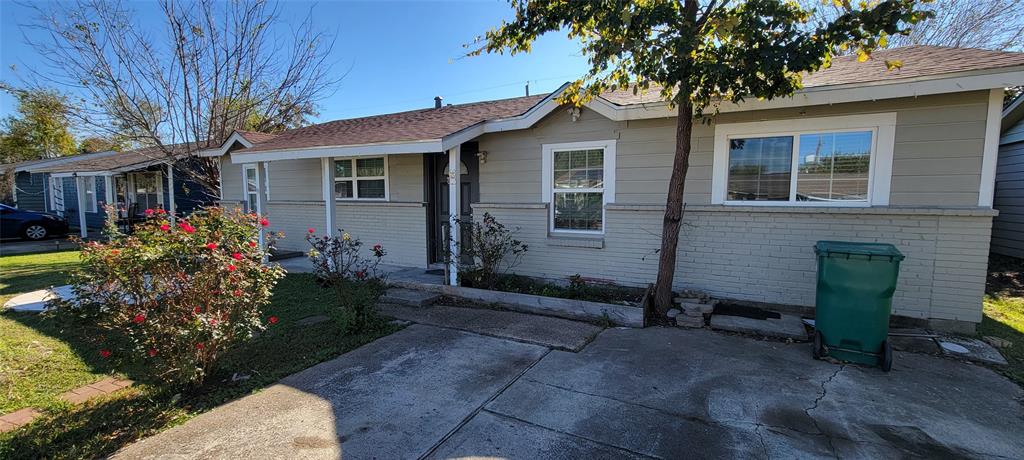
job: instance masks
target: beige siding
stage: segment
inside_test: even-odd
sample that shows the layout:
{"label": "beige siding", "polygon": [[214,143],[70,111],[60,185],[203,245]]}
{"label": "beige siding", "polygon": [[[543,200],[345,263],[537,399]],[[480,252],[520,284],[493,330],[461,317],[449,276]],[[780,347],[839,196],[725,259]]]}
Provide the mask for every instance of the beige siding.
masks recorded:
{"label": "beige siding", "polygon": [[[717,123],[729,123],[887,112],[897,112],[897,119],[890,204],[894,206],[931,206],[960,207],[977,206],[988,92],[977,92],[869,102],[750,112],[726,113],[718,116]],[[583,108],[580,119],[574,123],[566,110],[557,110],[532,129],[514,132],[484,135],[480,140],[480,149],[488,152],[487,163],[481,166],[481,202],[540,202],[541,144],[608,139],[617,139],[616,203],[630,204],[659,203],[664,201],[674,153],[675,118],[621,122],[613,122],[590,110]],[[685,196],[686,203],[697,205],[710,203],[713,151],[714,125],[697,124],[694,128],[693,144]]]}
{"label": "beige siding", "polygon": [[[368,248],[377,243],[383,244],[389,253],[384,263],[407,266],[427,266],[426,233],[426,209],[423,202],[423,156],[418,155],[396,155],[388,157],[389,186],[390,202],[335,202],[335,229],[325,229],[325,211],[322,199],[320,159],[286,160],[272,162],[270,168],[270,189],[271,199],[267,205],[270,229],[285,234],[276,244],[283,249],[306,251],[310,248],[305,239],[309,227],[322,234],[331,230],[343,229],[364,242]],[[229,194],[228,199],[241,200],[241,165],[231,165],[235,179],[233,184],[225,177],[229,190],[239,190],[233,195]]]}
{"label": "beige siding", "polygon": [[403,155],[392,155],[388,157],[389,189],[390,200],[398,202],[424,202],[424,195],[423,156],[419,154],[407,154]]}
{"label": "beige siding", "polygon": [[271,201],[297,201],[322,200],[322,193],[321,184],[322,180],[321,163],[320,159],[301,159],[299,160],[287,160],[270,162],[268,168],[269,172]]}
{"label": "beige siding", "polygon": [[225,155],[220,158],[221,172],[221,184],[222,198],[226,201],[244,201],[242,190],[242,164],[231,164],[230,155]]}
{"label": "beige siding", "polygon": [[[726,208],[718,206],[695,206],[686,212],[678,253],[676,287],[699,289],[720,297],[779,304],[813,307],[816,277],[815,241],[830,239],[837,240],[893,243],[908,257],[903,264],[894,303],[895,313],[902,316],[980,322],[991,217],[984,212],[949,212],[922,210],[837,210],[786,208]],[[550,238],[546,234],[547,207],[513,207],[483,204],[476,209],[490,213],[506,225],[517,229],[516,237],[529,244],[529,250],[515,272],[526,275],[563,280],[576,272],[586,277],[639,286],[655,282],[660,242],[662,215],[657,206],[617,206],[607,211],[607,233],[602,239]]]}
{"label": "beige siding", "polygon": [[[992,234],[992,250],[997,253],[1024,258],[1024,141],[1000,145],[999,158],[997,168],[994,207],[1001,213],[994,220]],[[1024,128],[1024,121],[1016,125]]]}

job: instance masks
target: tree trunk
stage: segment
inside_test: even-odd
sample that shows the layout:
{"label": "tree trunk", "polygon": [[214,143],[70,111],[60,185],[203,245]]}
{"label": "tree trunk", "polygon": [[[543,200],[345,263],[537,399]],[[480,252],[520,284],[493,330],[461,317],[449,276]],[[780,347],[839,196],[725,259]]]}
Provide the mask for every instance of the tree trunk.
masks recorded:
{"label": "tree trunk", "polygon": [[689,166],[693,120],[693,105],[687,101],[678,105],[676,139],[676,147],[663,222],[662,237],[655,294],[654,311],[659,316],[664,316],[672,306],[672,287],[675,273],[677,249],[681,222],[683,217],[683,198],[685,182]]}

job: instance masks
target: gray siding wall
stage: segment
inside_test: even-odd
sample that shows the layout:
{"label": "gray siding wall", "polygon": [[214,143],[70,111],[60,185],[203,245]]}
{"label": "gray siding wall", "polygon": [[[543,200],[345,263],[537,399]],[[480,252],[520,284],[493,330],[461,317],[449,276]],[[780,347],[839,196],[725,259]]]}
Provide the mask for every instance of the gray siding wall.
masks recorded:
{"label": "gray siding wall", "polygon": [[[244,198],[242,192],[242,165],[232,163],[229,155],[221,156],[221,194],[223,200],[230,201],[244,202]],[[271,186],[271,196],[274,197],[275,185],[272,181]],[[275,167],[271,167],[271,174],[274,174]],[[315,183],[319,184],[319,180]]]}
{"label": "gray siding wall", "polygon": [[[994,206],[999,211],[999,215],[994,220],[992,234],[992,251],[1001,254],[1024,258],[1024,141],[1005,144],[1000,146],[997,169]],[[1011,129],[1019,128],[1024,134],[1024,120]]]}
{"label": "gray siding wall", "polygon": [[[382,244],[388,254],[381,263],[401,266],[420,267],[427,267],[426,207],[421,203],[380,202],[376,203],[364,202],[339,202],[336,207],[335,227],[348,233],[353,237],[361,240],[367,253],[374,244]],[[325,220],[321,213],[319,221]]]}

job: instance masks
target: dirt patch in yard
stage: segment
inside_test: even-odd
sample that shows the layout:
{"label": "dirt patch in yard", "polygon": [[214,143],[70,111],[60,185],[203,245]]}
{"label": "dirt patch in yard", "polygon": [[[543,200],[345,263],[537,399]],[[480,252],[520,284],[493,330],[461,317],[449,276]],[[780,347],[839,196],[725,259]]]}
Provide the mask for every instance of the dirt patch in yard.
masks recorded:
{"label": "dirt patch in yard", "polygon": [[1024,297],[1024,259],[1020,259],[996,254],[991,254],[989,261],[989,268],[986,285],[986,292],[990,295],[998,297]]}

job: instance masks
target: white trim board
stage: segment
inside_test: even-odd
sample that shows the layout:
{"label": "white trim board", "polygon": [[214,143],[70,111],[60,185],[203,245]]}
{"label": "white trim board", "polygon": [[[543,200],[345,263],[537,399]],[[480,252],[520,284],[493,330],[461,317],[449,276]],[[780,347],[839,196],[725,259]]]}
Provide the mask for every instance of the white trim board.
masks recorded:
{"label": "white trim board", "polygon": [[236,142],[240,143],[245,148],[249,148],[254,145],[246,139],[241,134],[236,131],[234,131],[221,145],[220,147],[213,149],[202,150],[198,152],[197,156],[204,157],[220,157],[227,153],[231,146]]}
{"label": "white trim board", "polygon": [[[604,234],[606,230],[606,206],[615,202],[616,162],[616,140],[599,140],[577,142],[542,144],[542,186],[541,195],[543,203],[549,204],[548,219],[548,226],[550,234],[579,235],[593,235]],[[554,206],[553,202],[554,188],[554,155],[555,151],[578,150],[585,149],[603,149],[603,186],[601,191],[603,200],[602,213],[602,227],[601,231],[558,229],[554,228]],[[566,192],[570,192],[574,189],[566,189]],[[584,193],[591,189],[583,189]]]}
{"label": "white trim board", "polygon": [[[896,120],[896,112],[874,114],[809,118],[756,122],[719,124],[715,126],[714,155],[712,170],[712,186],[711,203],[741,206],[788,206],[845,207],[888,206],[890,196]],[[795,135],[833,130],[838,131],[871,130],[873,146],[870,164],[868,202],[850,202],[739,201],[726,200],[728,175],[729,153],[728,142],[731,137],[761,137],[775,135]],[[796,182],[795,174],[790,180]]]}
{"label": "white trim board", "polygon": [[1003,89],[991,89],[989,97],[983,153],[978,205],[987,208],[991,208],[994,202],[995,180],[1000,140],[1000,131],[1003,95]]}

